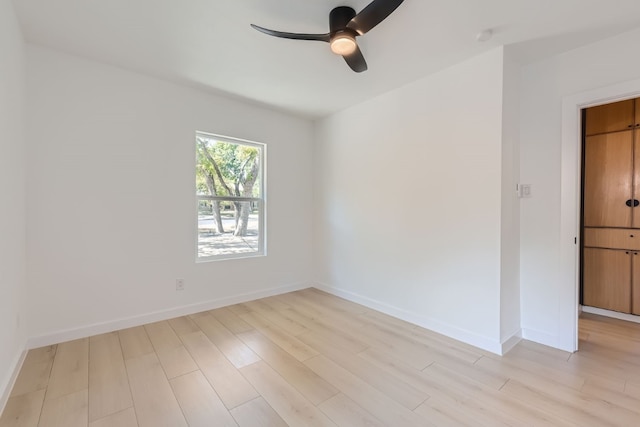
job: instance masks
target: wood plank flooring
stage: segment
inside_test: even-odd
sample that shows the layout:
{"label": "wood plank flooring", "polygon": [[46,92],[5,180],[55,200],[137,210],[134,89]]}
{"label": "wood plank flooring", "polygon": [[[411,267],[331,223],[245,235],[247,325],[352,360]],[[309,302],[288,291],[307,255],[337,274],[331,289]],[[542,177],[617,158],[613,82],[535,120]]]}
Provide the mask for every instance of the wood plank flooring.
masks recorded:
{"label": "wood plank flooring", "polygon": [[507,356],[500,357],[312,288],[277,296],[29,351],[0,422],[0,427],[119,427],[238,426],[242,427],[321,426],[640,426],[640,325],[584,313],[580,320],[580,352],[571,354],[526,341],[519,343]]}

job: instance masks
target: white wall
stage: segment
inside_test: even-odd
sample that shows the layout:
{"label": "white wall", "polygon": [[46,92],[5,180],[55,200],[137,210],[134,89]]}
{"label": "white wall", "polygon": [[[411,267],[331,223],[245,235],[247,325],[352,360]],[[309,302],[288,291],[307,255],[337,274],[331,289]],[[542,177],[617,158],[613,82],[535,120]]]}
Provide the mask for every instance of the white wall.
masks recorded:
{"label": "white wall", "polygon": [[[270,293],[270,289],[307,286],[310,275],[312,222],[311,165],[313,123],[235,100],[212,95],[31,45],[28,50],[28,272],[32,346],[127,325],[188,311]],[[268,159],[268,257],[195,264],[194,132],[199,130],[267,143]],[[175,278],[185,278],[186,291],[175,292]]]}
{"label": "white wall", "polygon": [[[577,252],[572,240],[579,230],[565,234],[561,229],[563,218],[575,218],[578,212],[562,212],[561,203],[562,165],[576,164],[579,159],[562,159],[563,101],[578,94],[640,78],[640,56],[634,53],[640,34],[640,29],[526,66],[522,69],[521,150],[521,181],[532,184],[533,198],[523,200],[521,207],[521,276],[522,326],[525,337],[550,345],[569,350],[574,348],[571,319],[575,310],[575,256]],[[577,198],[577,191],[569,191],[563,197]]]}
{"label": "white wall", "polygon": [[11,2],[7,0],[0,0],[0,247],[0,413],[3,408],[14,372],[25,346],[24,308],[26,287],[25,270],[26,261],[25,184],[24,168],[25,164],[24,113],[24,44],[18,23]]}
{"label": "white wall", "polygon": [[[515,189],[519,179],[519,146],[520,66],[508,58],[510,52],[506,49],[504,58],[503,97],[502,166],[501,246],[501,291],[500,295],[501,342],[505,343],[512,337],[519,337],[521,332],[520,305],[520,280],[519,276],[520,250],[519,230],[520,226],[520,203]],[[506,344],[504,350],[508,350],[516,341]]]}
{"label": "white wall", "polygon": [[501,211],[503,49],[500,48],[333,115],[318,123],[316,131],[316,280],[334,292],[462,340],[496,352],[500,351]]}

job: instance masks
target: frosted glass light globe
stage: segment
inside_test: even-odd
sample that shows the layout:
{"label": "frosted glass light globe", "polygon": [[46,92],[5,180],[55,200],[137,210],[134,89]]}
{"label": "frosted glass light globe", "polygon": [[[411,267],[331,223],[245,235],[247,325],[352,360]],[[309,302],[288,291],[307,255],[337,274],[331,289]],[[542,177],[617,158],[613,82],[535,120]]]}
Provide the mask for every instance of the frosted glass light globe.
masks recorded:
{"label": "frosted glass light globe", "polygon": [[348,55],[356,51],[357,46],[355,38],[348,34],[342,34],[337,36],[331,40],[331,49],[335,54],[342,55]]}

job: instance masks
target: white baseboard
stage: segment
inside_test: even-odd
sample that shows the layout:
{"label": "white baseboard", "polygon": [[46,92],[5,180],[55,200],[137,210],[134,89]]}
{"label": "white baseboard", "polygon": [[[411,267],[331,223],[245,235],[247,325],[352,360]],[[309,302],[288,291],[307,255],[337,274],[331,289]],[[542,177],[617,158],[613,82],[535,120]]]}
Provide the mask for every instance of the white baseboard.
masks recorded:
{"label": "white baseboard", "polygon": [[507,353],[514,347],[523,339],[522,336],[522,331],[520,328],[507,339],[502,342],[502,349],[501,347],[502,352],[501,354],[503,355]]}
{"label": "white baseboard", "polygon": [[582,312],[594,314],[618,319],[636,323],[640,323],[640,316],[624,313],[617,312],[599,308],[587,306],[581,306]]}
{"label": "white baseboard", "polygon": [[19,373],[27,354],[26,348],[21,351],[14,357],[14,361],[12,365],[11,373],[8,377],[3,384],[0,384],[0,415],[3,412],[9,399],[11,391],[17,379]]}
{"label": "white baseboard", "polygon": [[299,283],[247,293],[207,301],[153,312],[135,316],[113,320],[55,332],[40,336],[29,338],[27,342],[27,348],[31,349],[110,332],[182,316],[189,315],[230,305],[281,294],[298,290],[309,288],[310,283]]}
{"label": "white baseboard", "polygon": [[527,328],[522,328],[522,338],[531,341],[544,345],[572,353],[575,352],[575,349],[567,347],[562,343],[557,335],[550,334],[550,333]]}
{"label": "white baseboard", "polygon": [[[345,299],[365,306],[397,318],[414,324],[482,349],[499,355],[503,355],[503,344],[498,341],[491,340],[491,339],[427,317],[395,307],[390,305],[355,293],[316,282],[315,287],[326,292]],[[511,338],[507,341],[510,342]]]}

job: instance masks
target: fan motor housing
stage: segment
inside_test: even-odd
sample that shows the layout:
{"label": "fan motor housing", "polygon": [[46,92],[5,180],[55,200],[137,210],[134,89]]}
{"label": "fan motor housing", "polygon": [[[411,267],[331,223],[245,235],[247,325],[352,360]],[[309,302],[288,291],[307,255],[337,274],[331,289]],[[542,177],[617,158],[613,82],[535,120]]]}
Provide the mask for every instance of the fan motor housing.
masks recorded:
{"label": "fan motor housing", "polygon": [[347,25],[352,18],[356,16],[356,12],[353,8],[346,6],[341,6],[333,9],[330,13],[330,31],[332,35],[338,31],[345,30]]}

